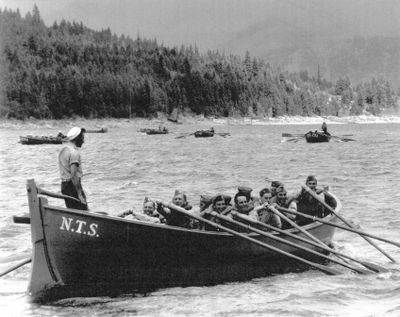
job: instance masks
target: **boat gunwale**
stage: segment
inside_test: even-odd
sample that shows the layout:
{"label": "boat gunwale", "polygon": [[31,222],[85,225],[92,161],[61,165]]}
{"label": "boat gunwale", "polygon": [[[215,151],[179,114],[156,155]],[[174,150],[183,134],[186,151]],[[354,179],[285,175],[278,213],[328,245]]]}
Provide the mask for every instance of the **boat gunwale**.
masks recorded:
{"label": "boat gunwale", "polygon": [[[47,203],[47,204],[42,205],[42,208],[82,216],[87,216],[95,218],[98,218],[109,221],[114,221],[124,223],[132,223],[141,226],[159,228],[165,230],[181,231],[191,233],[197,233],[209,235],[224,236],[235,236],[230,233],[215,231],[197,229],[178,227],[180,226],[172,226],[167,224],[161,223],[155,223],[143,221],[132,219],[128,219],[114,215],[106,215],[101,212],[89,211],[83,211],[69,208],[54,206]],[[316,221],[305,225],[301,227],[308,231],[326,225]],[[335,212],[337,213],[341,211],[342,205],[336,196],[330,192],[328,192],[330,196],[332,196],[336,202]],[[329,221],[337,217],[332,212],[325,217],[320,219],[327,221]],[[300,233],[296,228],[290,228],[283,231],[290,233]],[[247,235],[254,236],[260,236],[260,234],[251,232]],[[284,233],[280,233],[275,231],[270,234],[277,235],[284,235]]]}

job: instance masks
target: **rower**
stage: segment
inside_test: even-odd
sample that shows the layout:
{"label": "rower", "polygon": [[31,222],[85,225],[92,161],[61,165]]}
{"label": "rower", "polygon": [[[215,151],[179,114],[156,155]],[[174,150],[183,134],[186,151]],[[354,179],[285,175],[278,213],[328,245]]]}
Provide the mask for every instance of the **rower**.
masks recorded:
{"label": "rower", "polygon": [[[321,218],[325,216],[326,211],[324,206],[317,200],[309,194],[302,188],[301,191],[296,195],[296,199],[298,208],[298,211],[309,215]],[[328,189],[328,186],[323,189],[317,188],[317,178],[313,175],[309,175],[306,179],[305,183],[308,188],[314,192],[325,202],[325,197],[324,190]],[[313,221],[300,216],[299,216],[296,222],[300,225],[304,225]]]}
{"label": "rower", "polygon": [[[163,206],[158,206],[157,211],[165,218],[168,225],[184,227],[189,228],[191,224],[190,218],[189,218],[174,210]],[[188,211],[192,209],[192,206],[188,203],[186,194],[180,190],[176,190],[172,199],[172,203]]]}

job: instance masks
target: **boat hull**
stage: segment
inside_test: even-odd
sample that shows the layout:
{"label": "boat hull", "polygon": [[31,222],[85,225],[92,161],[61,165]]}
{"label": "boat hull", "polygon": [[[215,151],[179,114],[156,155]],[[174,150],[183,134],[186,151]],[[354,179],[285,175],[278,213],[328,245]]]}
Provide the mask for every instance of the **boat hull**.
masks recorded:
{"label": "boat hull", "polygon": [[306,142],[311,143],[318,143],[329,142],[331,138],[331,135],[318,131],[309,131],[309,132],[305,134]]}
{"label": "boat hull", "polygon": [[214,132],[210,131],[196,131],[194,134],[194,135],[196,138],[203,137],[212,137],[214,136]]}
{"label": "boat hull", "polygon": [[[32,197],[30,201],[30,210],[33,252],[32,272],[28,290],[33,301],[40,302],[69,297],[84,296],[115,295],[126,293],[146,292],[165,287],[197,285],[209,285],[232,281],[239,281],[281,273],[300,271],[310,268],[304,264],[277,254],[243,239],[226,233],[187,229],[159,224],[152,224],[110,216],[57,207],[49,206],[46,199]],[[303,227],[324,242],[330,245],[334,232],[334,227],[321,224],[312,224]],[[251,232],[250,236],[285,251],[316,261],[316,259],[291,247]],[[329,216],[327,220],[335,221],[335,217]],[[288,241],[299,242],[289,237]]]}
{"label": "boat hull", "polygon": [[64,140],[63,138],[53,137],[44,137],[24,136],[20,136],[20,140],[19,143],[27,145],[31,145],[48,144],[62,144]]}

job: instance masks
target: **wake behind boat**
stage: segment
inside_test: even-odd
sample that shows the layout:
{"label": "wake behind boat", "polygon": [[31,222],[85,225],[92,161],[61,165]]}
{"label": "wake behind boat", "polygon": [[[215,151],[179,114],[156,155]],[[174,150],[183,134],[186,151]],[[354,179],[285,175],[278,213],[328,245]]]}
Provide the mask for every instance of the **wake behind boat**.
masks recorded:
{"label": "wake behind boat", "polygon": [[[232,281],[239,281],[281,273],[307,270],[310,266],[286,256],[280,253],[284,252],[320,263],[324,260],[296,247],[277,242],[278,236],[299,246],[304,244],[298,240],[277,232],[270,234],[277,238],[271,239],[259,234],[245,232],[243,238],[224,232],[189,229],[162,224],[150,223],[60,207],[50,205],[44,195],[61,198],[60,194],[52,193],[38,188],[33,180],[28,180],[27,189],[28,194],[33,251],[32,266],[28,290],[33,302],[44,302],[64,298],[80,296],[98,296],[150,291],[158,288],[195,285],[208,285]],[[328,245],[332,242],[335,228],[322,223],[312,223],[301,227]],[[245,239],[254,239],[260,243],[282,250],[277,254]],[[336,196],[330,195],[336,212],[340,211],[341,205]],[[283,230],[298,238],[302,235],[294,228]],[[323,219],[333,224],[336,220],[335,214],[329,214]],[[321,250],[317,247],[309,247],[314,250]]]}

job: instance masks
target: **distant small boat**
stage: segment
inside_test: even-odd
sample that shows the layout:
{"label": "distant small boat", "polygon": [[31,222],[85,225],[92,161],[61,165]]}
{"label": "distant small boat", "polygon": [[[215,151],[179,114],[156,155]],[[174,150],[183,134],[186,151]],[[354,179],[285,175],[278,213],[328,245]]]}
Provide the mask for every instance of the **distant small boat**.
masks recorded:
{"label": "distant small boat", "polygon": [[142,128],[144,129],[140,129],[139,132],[144,133],[145,133],[148,135],[167,134],[169,133],[168,129],[164,128],[163,129],[157,128],[159,129]]}
{"label": "distant small boat", "polygon": [[201,137],[213,137],[215,133],[213,129],[209,130],[199,130],[194,133],[194,135],[196,138]]}
{"label": "distant small boat", "polygon": [[20,138],[19,143],[27,145],[31,145],[48,144],[62,144],[66,139],[62,137],[44,136],[36,136],[29,135],[25,136],[20,136]]}
{"label": "distant small boat", "polygon": [[311,143],[316,143],[329,142],[331,138],[331,135],[326,133],[322,131],[314,130],[315,131],[310,131],[305,134],[306,142]]}
{"label": "distant small boat", "polygon": [[104,127],[98,130],[94,130],[86,129],[86,131],[84,132],[89,133],[106,133],[108,130],[108,128],[104,128]]}

